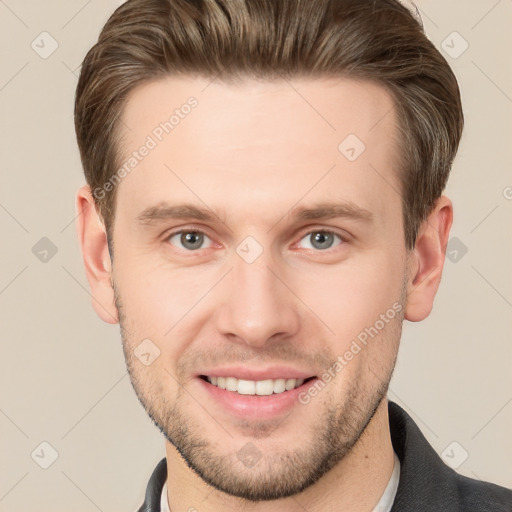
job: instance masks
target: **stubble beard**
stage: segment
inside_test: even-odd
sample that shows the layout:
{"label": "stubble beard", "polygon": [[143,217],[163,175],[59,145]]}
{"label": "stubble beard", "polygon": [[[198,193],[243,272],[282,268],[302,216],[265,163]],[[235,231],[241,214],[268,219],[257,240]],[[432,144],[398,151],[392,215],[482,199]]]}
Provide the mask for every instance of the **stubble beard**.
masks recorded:
{"label": "stubble beard", "polygon": [[[244,466],[241,447],[234,451],[220,448],[213,439],[209,438],[200,420],[187,413],[187,401],[188,391],[179,387],[175,401],[171,403],[160,382],[143,375],[145,371],[133,355],[134,341],[130,340],[125,329],[126,321],[119,295],[116,291],[115,300],[118,311],[125,358],[133,389],[146,412],[156,426],[181,455],[187,465],[209,485],[221,492],[253,502],[285,498],[299,493],[315,483],[347,455],[362,436],[386,396],[396,361],[396,354],[401,333],[403,314],[395,318],[384,342],[396,348],[392,365],[377,386],[367,386],[361,381],[350,382],[350,389],[337,398],[331,395],[326,399],[322,414],[308,426],[297,424],[297,429],[306,428],[309,432],[307,441],[293,447],[268,450],[257,448],[265,444],[256,441],[270,437],[280,427],[266,422],[245,422],[240,429],[255,441],[250,448],[258,457],[255,465]],[[293,413],[284,421],[293,422]],[[234,429],[230,424],[224,431],[229,432]],[[225,444],[233,446],[235,442],[231,439]]]}

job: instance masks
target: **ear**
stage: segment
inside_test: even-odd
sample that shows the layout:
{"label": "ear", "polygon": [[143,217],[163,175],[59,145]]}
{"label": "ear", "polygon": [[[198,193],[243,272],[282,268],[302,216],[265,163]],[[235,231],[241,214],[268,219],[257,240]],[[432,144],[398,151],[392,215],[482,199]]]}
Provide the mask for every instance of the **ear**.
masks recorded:
{"label": "ear", "polygon": [[441,279],[449,235],[453,220],[453,208],[451,200],[445,196],[441,196],[437,201],[431,213],[420,227],[414,250],[409,253],[409,274],[407,288],[407,303],[405,313],[405,319],[416,322],[423,320],[430,314],[435,296]]}
{"label": "ear", "polygon": [[76,197],[77,218],[76,225],[76,230],[81,248],[86,274],[92,292],[92,305],[95,311],[102,320],[108,323],[115,324],[119,321],[114,299],[114,292],[111,280],[111,261],[107,241],[106,231],[102,221],[97,212],[94,200],[89,185],[84,185],[78,191]]}

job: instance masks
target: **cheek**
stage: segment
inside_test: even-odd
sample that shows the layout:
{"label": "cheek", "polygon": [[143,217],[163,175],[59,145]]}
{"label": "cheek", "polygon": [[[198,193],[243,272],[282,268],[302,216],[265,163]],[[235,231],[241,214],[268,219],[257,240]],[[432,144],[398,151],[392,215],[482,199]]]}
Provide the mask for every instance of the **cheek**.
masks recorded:
{"label": "cheek", "polygon": [[128,332],[126,339],[129,350],[134,351],[143,340],[149,339],[156,345],[160,355],[154,364],[155,368],[163,366],[174,373],[175,363],[195,337],[202,324],[207,321],[209,315],[204,315],[201,300],[215,281],[215,275],[206,275],[190,269],[177,271],[149,261],[139,262],[126,260],[117,266],[115,274],[116,283],[122,303],[123,325]]}
{"label": "cheek", "polygon": [[376,253],[357,256],[338,265],[321,268],[313,272],[301,273],[301,277],[297,279],[298,294],[318,317],[335,333],[334,338],[341,344],[350,344],[350,341],[366,328],[372,326],[380,319],[380,315],[385,314],[401,297],[403,271],[395,256],[374,252]]}
{"label": "cheek", "polygon": [[399,272],[384,271],[383,265],[366,265],[359,268],[352,266],[349,270],[340,268],[325,278],[325,287],[314,286],[310,283],[302,288],[301,295],[308,298],[308,305],[325,324],[335,333],[325,338],[325,344],[329,346],[329,352],[340,365],[332,369],[336,375],[333,393],[347,393],[351,388],[354,392],[369,396],[376,392],[383,382],[387,382],[393,368],[399,344],[401,329],[401,313],[403,307],[400,302],[402,285]]}
{"label": "cheek", "polygon": [[125,257],[122,261],[116,262],[115,269],[116,282],[123,300],[123,308],[130,322],[136,322],[137,329],[151,327],[152,332],[162,337],[176,321],[176,317],[182,309],[190,287],[185,287],[180,279],[175,278],[179,273],[167,271],[150,258]]}

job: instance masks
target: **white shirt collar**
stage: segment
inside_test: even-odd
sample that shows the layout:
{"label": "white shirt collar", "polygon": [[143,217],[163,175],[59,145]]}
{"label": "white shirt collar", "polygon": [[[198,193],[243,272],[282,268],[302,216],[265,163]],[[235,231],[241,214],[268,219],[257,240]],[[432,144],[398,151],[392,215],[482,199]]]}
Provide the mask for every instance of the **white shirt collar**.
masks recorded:
{"label": "white shirt collar", "polygon": [[374,508],[372,512],[390,512],[395,498],[399,482],[400,472],[400,462],[395,452],[394,454],[394,465],[392,473],[390,479],[384,492],[376,506]]}
{"label": "white shirt collar", "polygon": [[[372,511],[373,512],[390,512],[395,498],[398,486],[400,474],[400,462],[396,454],[394,454],[394,467],[389,481],[385,490],[379,501]],[[160,507],[162,512],[170,512],[167,496],[167,481],[165,481],[162,491]]]}
{"label": "white shirt collar", "polygon": [[167,480],[166,480],[163,487],[161,497],[160,508],[161,512],[170,512],[170,510],[167,497]]}

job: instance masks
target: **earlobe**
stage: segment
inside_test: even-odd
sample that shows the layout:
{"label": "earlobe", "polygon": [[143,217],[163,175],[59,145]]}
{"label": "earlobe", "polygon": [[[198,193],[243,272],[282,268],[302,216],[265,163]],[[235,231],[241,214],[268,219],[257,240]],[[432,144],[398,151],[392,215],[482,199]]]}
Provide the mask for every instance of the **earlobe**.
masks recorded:
{"label": "earlobe", "polygon": [[89,185],[83,185],[76,194],[76,205],[77,213],[76,230],[81,249],[87,278],[91,289],[92,299],[92,305],[95,311],[103,321],[113,324],[118,323],[118,314],[114,299],[114,292],[111,279],[112,269],[105,228],[96,210],[95,204]]}
{"label": "earlobe", "polygon": [[410,271],[407,289],[407,303],[405,313],[405,319],[412,321],[420,321],[425,319],[431,312],[435,296],[439,286],[445,259],[446,248],[453,219],[453,207],[450,199],[445,196],[441,196],[436,203],[435,207],[420,227],[414,249],[409,256],[409,265]]}

